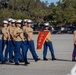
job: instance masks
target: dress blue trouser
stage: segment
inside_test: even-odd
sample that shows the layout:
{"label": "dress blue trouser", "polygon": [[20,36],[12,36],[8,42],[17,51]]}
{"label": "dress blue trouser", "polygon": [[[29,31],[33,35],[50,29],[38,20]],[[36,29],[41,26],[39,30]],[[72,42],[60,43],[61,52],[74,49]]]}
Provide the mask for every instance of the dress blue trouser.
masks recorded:
{"label": "dress blue trouser", "polygon": [[12,56],[13,52],[12,45],[12,41],[10,39],[7,44],[7,46],[5,52],[5,60],[7,60],[8,59],[8,55],[9,53],[9,61],[13,61]]}
{"label": "dress blue trouser", "polygon": [[74,55],[74,60],[76,60],[76,45],[74,43],[74,53],[73,51]]}
{"label": "dress blue trouser", "polygon": [[53,47],[52,42],[45,42],[44,44],[43,57],[44,58],[46,58],[47,52],[48,46],[51,53],[52,58],[55,58],[54,51]]}
{"label": "dress blue trouser", "polygon": [[2,40],[2,51],[4,51],[4,50],[5,44],[7,48],[7,46],[8,40]]}
{"label": "dress blue trouser", "polygon": [[28,49],[26,44],[24,43],[26,42],[19,41],[15,41],[15,53],[14,51],[15,55],[15,60],[14,58],[15,63],[18,63],[20,56],[20,47],[22,49],[22,53],[24,61],[27,62],[27,51]]}
{"label": "dress blue trouser", "polygon": [[[16,41],[12,40],[12,47],[11,47],[14,53],[15,47],[15,42]],[[13,53],[12,54],[13,56]]]}
{"label": "dress blue trouser", "polygon": [[27,41],[28,46],[30,50],[30,52],[31,52],[34,59],[34,60],[38,59],[38,57],[36,53],[35,48],[34,41],[32,39],[31,41]]}
{"label": "dress blue trouser", "polygon": [[[19,55],[18,53],[19,57],[18,59],[19,61],[24,60],[22,51],[20,49]],[[16,50],[15,51],[16,47],[16,41],[13,40],[13,46],[14,54],[15,56],[15,52]],[[25,44],[26,46],[26,41]]]}
{"label": "dress blue trouser", "polygon": [[2,63],[4,60],[2,49],[2,40],[0,40],[0,59]]}

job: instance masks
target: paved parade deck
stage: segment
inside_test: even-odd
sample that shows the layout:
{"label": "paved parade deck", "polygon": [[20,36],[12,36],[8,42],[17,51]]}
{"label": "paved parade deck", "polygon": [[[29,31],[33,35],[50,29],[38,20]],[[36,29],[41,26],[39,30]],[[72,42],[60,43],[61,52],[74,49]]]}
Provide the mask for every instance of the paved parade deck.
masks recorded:
{"label": "paved parade deck", "polygon": [[[28,54],[28,61],[30,61],[30,65],[26,66],[23,65],[23,63],[19,63],[22,65],[17,66],[13,64],[7,64],[9,63],[2,65],[1,63],[0,66],[0,75],[68,75],[66,74],[70,73],[71,69],[72,69],[76,62],[72,62],[71,59],[73,48],[73,35],[71,34],[60,34],[58,35],[52,35],[52,40],[54,48],[55,54],[55,55],[58,60],[53,61],[51,60],[51,56],[49,50],[48,51],[47,58],[50,60],[46,61],[41,60],[43,59],[42,57],[43,53],[42,51],[38,51],[37,49],[37,53],[38,55],[41,59],[40,61],[36,62],[33,60],[31,55],[29,51]],[[35,43],[35,46],[37,41],[35,40],[37,39],[37,35],[34,35],[34,39]]]}

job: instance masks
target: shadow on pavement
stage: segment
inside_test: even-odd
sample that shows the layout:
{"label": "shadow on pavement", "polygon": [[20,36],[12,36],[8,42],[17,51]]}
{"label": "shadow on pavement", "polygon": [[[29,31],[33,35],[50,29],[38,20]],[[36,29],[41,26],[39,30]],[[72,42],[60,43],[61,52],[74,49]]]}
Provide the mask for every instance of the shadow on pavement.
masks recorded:
{"label": "shadow on pavement", "polygon": [[63,61],[70,62],[74,62],[72,60],[62,59],[56,59],[56,61]]}

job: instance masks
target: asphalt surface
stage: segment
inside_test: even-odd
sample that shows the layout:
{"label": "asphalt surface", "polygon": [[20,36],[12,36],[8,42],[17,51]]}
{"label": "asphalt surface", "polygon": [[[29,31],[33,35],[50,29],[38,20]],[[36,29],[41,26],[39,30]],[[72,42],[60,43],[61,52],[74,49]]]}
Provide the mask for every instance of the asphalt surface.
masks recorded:
{"label": "asphalt surface", "polygon": [[[71,60],[72,58],[73,44],[73,34],[61,34],[57,35],[52,35],[51,38],[52,36],[52,41],[55,53],[55,55],[57,59],[58,60],[52,61],[51,59],[51,55],[49,49],[47,55],[48,61],[43,61],[43,50],[36,50],[36,51],[38,55],[41,59],[40,61],[36,62],[34,61],[30,52],[28,50],[28,61],[31,63],[27,66],[24,66],[24,63],[20,63],[20,65],[18,66],[14,65],[14,63],[10,64],[12,63],[8,64],[10,63],[5,64],[1,65],[3,64],[0,64],[0,75],[66,75],[70,73],[72,68],[73,68],[74,65],[75,67],[76,62],[72,62]],[[35,46],[36,48],[37,40],[37,35],[34,35],[34,38]]]}

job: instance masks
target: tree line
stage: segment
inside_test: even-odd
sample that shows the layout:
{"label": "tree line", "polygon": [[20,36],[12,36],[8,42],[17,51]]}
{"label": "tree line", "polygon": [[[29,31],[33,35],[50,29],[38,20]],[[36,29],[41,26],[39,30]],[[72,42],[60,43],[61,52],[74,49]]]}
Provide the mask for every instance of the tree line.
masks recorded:
{"label": "tree line", "polygon": [[9,17],[17,19],[27,19],[29,18],[33,20],[34,22],[39,23],[46,22],[50,22],[52,26],[53,25],[75,25],[76,23],[76,0],[60,0],[57,2],[55,3],[57,4],[51,3],[50,2],[49,6],[47,1],[43,2],[42,2],[39,0],[0,0],[0,25],[2,25],[2,21],[9,18]]}

